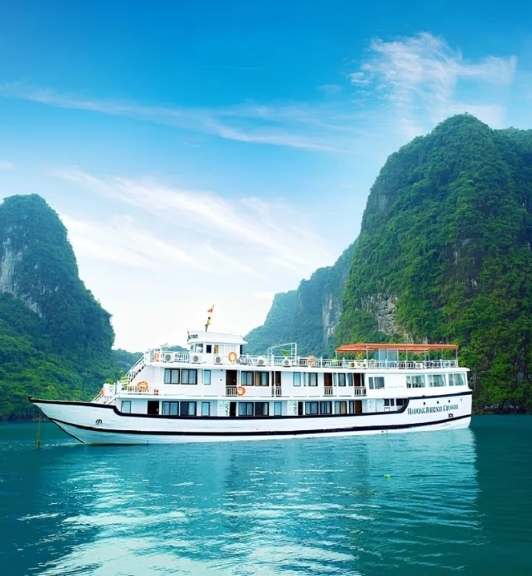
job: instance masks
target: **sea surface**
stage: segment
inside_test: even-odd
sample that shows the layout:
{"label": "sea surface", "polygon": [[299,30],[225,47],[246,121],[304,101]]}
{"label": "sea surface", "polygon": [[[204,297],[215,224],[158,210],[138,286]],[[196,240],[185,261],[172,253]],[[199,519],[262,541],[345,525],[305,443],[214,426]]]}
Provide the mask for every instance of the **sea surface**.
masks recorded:
{"label": "sea surface", "polygon": [[329,575],[532,575],[532,416],[474,417],[471,429],[343,438],[138,447],[91,447],[78,444],[51,424],[42,425],[40,451],[35,448],[37,424],[0,424],[0,574],[4,576],[33,574],[54,575],[197,575],[204,576]]}

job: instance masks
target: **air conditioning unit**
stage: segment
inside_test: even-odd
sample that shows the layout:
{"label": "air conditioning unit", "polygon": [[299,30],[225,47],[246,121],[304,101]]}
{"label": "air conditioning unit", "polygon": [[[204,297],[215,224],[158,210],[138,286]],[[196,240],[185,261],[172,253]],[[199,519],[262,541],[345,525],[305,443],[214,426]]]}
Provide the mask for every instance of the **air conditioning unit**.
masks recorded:
{"label": "air conditioning unit", "polygon": [[266,365],[266,361],[264,357],[259,357],[257,360],[257,365],[260,366],[264,366]]}
{"label": "air conditioning unit", "polygon": [[349,367],[351,368],[355,368],[357,363],[353,361],[349,363]]}
{"label": "air conditioning unit", "polygon": [[193,363],[200,363],[202,359],[201,355],[196,354],[192,354],[190,358],[192,364]]}
{"label": "air conditioning unit", "polygon": [[215,355],[214,358],[214,363],[218,365],[223,364],[223,361],[222,356],[218,355]]}
{"label": "air conditioning unit", "polygon": [[423,367],[423,363],[415,363],[415,368],[418,369],[422,369]]}
{"label": "air conditioning unit", "polygon": [[290,367],[291,365],[291,361],[287,358],[285,358],[282,363],[282,366],[285,367]]}
{"label": "air conditioning unit", "polygon": [[173,353],[168,353],[168,352],[163,354],[163,361],[166,362],[171,362],[174,360],[174,356]]}

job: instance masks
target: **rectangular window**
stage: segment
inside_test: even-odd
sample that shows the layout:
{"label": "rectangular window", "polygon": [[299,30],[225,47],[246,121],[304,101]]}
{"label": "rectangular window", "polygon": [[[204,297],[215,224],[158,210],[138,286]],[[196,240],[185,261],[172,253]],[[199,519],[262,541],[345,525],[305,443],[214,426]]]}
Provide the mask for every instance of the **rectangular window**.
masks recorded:
{"label": "rectangular window", "polygon": [[122,401],[121,408],[122,413],[131,413],[131,401]]}
{"label": "rectangular window", "polygon": [[212,346],[211,344],[207,344],[206,347],[206,353],[212,353]]}
{"label": "rectangular window", "polygon": [[244,386],[253,386],[253,372],[252,372],[245,371],[241,372],[241,385]]}
{"label": "rectangular window", "polygon": [[384,399],[384,406],[387,407],[391,407],[395,406],[395,399]]}
{"label": "rectangular window", "polygon": [[454,381],[454,385],[457,386],[461,386],[465,385],[465,375],[461,373],[457,373],[459,374],[451,374],[449,375],[450,381],[450,385],[452,385],[451,382],[451,377]]}
{"label": "rectangular window", "polygon": [[211,385],[211,370],[204,370],[203,373],[203,384],[206,385]]}
{"label": "rectangular window", "polygon": [[338,386],[345,387],[346,385],[346,374],[344,373],[338,373]]}
{"label": "rectangular window", "polygon": [[268,416],[269,414],[269,403],[267,402],[256,402],[254,407],[255,409],[255,416]]}
{"label": "rectangular window", "polygon": [[166,369],[168,368],[164,369],[164,383],[167,384],[179,384],[180,380],[179,377],[179,373],[180,373],[179,369]]}
{"label": "rectangular window", "polygon": [[347,414],[347,401],[335,401],[335,414]]}
{"label": "rectangular window", "polygon": [[239,416],[253,416],[253,403],[251,402],[239,402]]}
{"label": "rectangular window", "polygon": [[280,402],[274,402],[274,415],[277,416],[281,416],[282,414],[282,403]]}
{"label": "rectangular window", "polygon": [[398,407],[403,406],[404,406],[406,402],[405,399],[396,399],[396,404]]}
{"label": "rectangular window", "polygon": [[407,376],[406,378],[407,384],[407,388],[421,388],[426,386],[425,379],[425,375],[413,375],[411,376]]}
{"label": "rectangular window", "polygon": [[440,387],[445,386],[445,376],[441,374],[433,374],[429,375],[429,386],[434,387]]}
{"label": "rectangular window", "polygon": [[254,375],[254,382],[255,386],[268,386],[269,384],[269,372],[255,372]]}
{"label": "rectangular window", "polygon": [[219,354],[219,345],[214,345],[214,354]]}
{"label": "rectangular window", "polygon": [[353,375],[352,373],[348,373],[347,376],[347,380],[348,386],[353,386]]}
{"label": "rectangular window", "polygon": [[301,386],[301,373],[299,372],[294,372],[293,375],[293,385],[294,387],[298,387]]}
{"label": "rectangular window", "polygon": [[196,402],[194,401],[181,401],[180,404],[180,416],[196,416]]}
{"label": "rectangular window", "polygon": [[195,369],[182,369],[182,371],[181,378],[182,376],[181,383],[184,385],[196,385],[197,383],[197,370]]}
{"label": "rectangular window", "polygon": [[318,402],[305,402],[305,413],[306,415],[310,414],[313,415],[318,414]]}
{"label": "rectangular window", "polygon": [[179,413],[178,406],[179,408],[179,402],[162,402],[162,414],[166,416],[177,416]]}
{"label": "rectangular window", "polygon": [[355,402],[353,401],[349,401],[349,405],[348,403],[349,409],[349,414],[354,414],[355,412]]}
{"label": "rectangular window", "polygon": [[383,389],[385,386],[384,381],[384,377],[371,377],[371,376],[368,378],[369,382],[369,388],[372,389]]}
{"label": "rectangular window", "polygon": [[320,414],[332,414],[332,402],[330,401],[321,401],[320,404]]}
{"label": "rectangular window", "polygon": [[202,402],[201,407],[201,415],[204,416],[210,416],[210,402]]}
{"label": "rectangular window", "polygon": [[311,386],[316,387],[318,384],[318,377],[317,373],[309,373],[308,376],[308,386]]}

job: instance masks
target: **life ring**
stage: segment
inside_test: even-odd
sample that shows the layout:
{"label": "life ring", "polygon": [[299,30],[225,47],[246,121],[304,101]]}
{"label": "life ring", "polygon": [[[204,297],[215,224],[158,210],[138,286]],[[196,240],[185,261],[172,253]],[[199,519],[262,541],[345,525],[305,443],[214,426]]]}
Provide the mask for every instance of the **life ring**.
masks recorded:
{"label": "life ring", "polygon": [[105,395],[105,388],[102,388],[100,394],[101,397],[104,397]]}
{"label": "life ring", "polygon": [[307,365],[310,366],[314,366],[316,363],[316,358],[312,355],[307,358]]}
{"label": "life ring", "polygon": [[246,389],[244,387],[240,386],[238,386],[236,390],[236,392],[238,396],[242,396],[246,393]]}
{"label": "life ring", "polygon": [[371,359],[369,363],[369,367],[372,368],[374,368],[376,365],[376,361],[373,359]]}
{"label": "life ring", "polygon": [[228,358],[229,362],[234,363],[235,363],[238,358],[238,356],[236,352],[233,351],[228,354]]}
{"label": "life ring", "polygon": [[140,392],[144,392],[148,391],[149,385],[146,381],[139,381],[136,386],[138,391]]}

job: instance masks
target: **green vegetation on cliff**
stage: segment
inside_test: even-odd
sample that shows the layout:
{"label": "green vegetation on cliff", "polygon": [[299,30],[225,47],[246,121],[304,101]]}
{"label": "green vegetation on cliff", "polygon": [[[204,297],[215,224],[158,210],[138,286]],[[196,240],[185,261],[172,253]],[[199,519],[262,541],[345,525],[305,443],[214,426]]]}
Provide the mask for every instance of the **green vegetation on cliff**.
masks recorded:
{"label": "green vegetation on cliff", "polygon": [[265,352],[269,346],[290,342],[297,342],[299,354],[323,354],[331,347],[335,328],[340,317],[343,289],[350,266],[354,244],[343,253],[334,265],[318,269],[308,280],[301,281],[298,289],[276,295],[263,326],[254,329],[244,337],[248,344],[245,351],[252,354]]}
{"label": "green vegetation on cliff", "polygon": [[532,410],[532,131],[493,130],[470,115],[449,118],[427,136],[417,138],[389,158],[371,190],[345,290],[343,310],[336,336],[337,344],[353,341],[402,341],[453,342],[461,345],[461,363],[471,368],[475,385],[475,405],[482,410]]}
{"label": "green vegetation on cliff", "polygon": [[28,395],[45,398],[86,399],[96,394],[105,379],[116,375],[117,370],[111,351],[114,335],[110,322],[110,315],[103,309],[79,278],[76,260],[67,238],[67,232],[56,213],[37,195],[7,197],[0,206],[0,390],[0,419],[13,419],[29,417],[36,412],[26,399]]}

